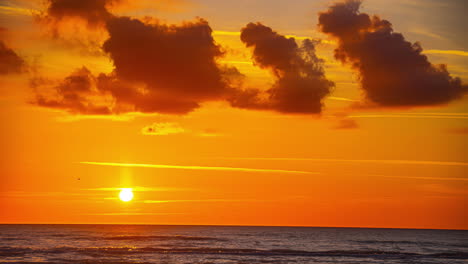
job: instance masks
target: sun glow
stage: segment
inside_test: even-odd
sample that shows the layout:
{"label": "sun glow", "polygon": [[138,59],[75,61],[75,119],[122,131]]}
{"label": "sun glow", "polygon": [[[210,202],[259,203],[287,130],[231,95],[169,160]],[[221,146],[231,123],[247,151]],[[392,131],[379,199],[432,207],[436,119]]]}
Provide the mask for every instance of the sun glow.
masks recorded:
{"label": "sun glow", "polygon": [[120,200],[124,202],[128,202],[132,200],[134,196],[133,193],[132,188],[122,188],[119,194],[119,196]]}

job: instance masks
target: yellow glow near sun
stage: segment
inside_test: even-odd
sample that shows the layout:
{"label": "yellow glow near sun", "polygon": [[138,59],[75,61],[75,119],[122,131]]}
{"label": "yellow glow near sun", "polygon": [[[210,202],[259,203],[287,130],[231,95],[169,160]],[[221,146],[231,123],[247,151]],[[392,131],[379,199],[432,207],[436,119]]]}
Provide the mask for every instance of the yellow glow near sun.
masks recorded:
{"label": "yellow glow near sun", "polygon": [[122,188],[119,194],[119,196],[120,200],[124,202],[128,202],[132,200],[134,196],[133,193],[132,188]]}

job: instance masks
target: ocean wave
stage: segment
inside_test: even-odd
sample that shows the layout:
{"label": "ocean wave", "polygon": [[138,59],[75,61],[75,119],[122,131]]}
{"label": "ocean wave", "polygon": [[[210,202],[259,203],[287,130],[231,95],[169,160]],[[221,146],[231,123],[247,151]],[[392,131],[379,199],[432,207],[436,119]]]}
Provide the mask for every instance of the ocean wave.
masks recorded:
{"label": "ocean wave", "polygon": [[374,243],[383,244],[412,244],[422,246],[436,246],[440,245],[440,243],[427,241],[419,241],[399,240],[349,240],[350,242],[362,244],[376,244]]}
{"label": "ocean wave", "polygon": [[468,245],[467,243],[447,243],[443,242],[421,241],[399,240],[348,240],[351,242],[361,244],[386,244],[390,245],[401,244],[411,245],[424,246],[440,246],[463,247],[467,247]]}
{"label": "ocean wave", "polygon": [[212,248],[208,247],[186,248],[139,247],[90,247],[86,248],[70,247],[42,248],[14,247],[0,247],[0,256],[17,256],[29,254],[55,254],[74,253],[91,256],[114,255],[145,254],[189,254],[212,255],[232,255],[255,256],[287,256],[310,257],[353,257],[366,258],[370,257],[385,258],[425,258],[448,259],[468,259],[468,252],[461,252],[457,251],[449,252],[441,252],[429,254],[422,254],[410,252],[370,250],[341,250],[319,251],[308,251],[285,249],[262,250],[258,249],[232,248]]}
{"label": "ocean wave", "polygon": [[110,236],[101,238],[101,239],[110,240],[130,240],[134,241],[147,240],[175,240],[196,241],[227,241],[227,239],[224,239],[212,237],[191,236],[175,235],[171,236],[159,235],[148,236],[140,235],[124,235],[120,236]]}

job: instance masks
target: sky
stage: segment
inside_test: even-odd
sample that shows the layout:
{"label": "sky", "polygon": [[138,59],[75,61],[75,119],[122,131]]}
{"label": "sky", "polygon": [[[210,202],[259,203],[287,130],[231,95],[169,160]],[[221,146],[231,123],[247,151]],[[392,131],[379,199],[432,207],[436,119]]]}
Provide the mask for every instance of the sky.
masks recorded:
{"label": "sky", "polygon": [[[464,1],[382,0],[346,1],[264,0],[249,1],[181,0],[82,0],[0,0],[0,110],[2,155],[0,159],[0,223],[93,223],[310,226],[468,229],[467,125],[468,111],[468,52]],[[118,200],[121,188],[132,188],[135,197],[129,203]]]}

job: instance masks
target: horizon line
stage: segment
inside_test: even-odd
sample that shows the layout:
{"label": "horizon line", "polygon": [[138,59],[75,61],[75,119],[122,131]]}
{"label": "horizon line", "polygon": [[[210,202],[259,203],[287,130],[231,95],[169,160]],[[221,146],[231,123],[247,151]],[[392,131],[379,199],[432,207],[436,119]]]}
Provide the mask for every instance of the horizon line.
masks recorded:
{"label": "horizon line", "polygon": [[19,223],[0,223],[0,225],[125,225],[158,226],[191,226],[195,227],[199,226],[204,227],[280,227],[303,228],[329,228],[352,229],[385,229],[408,230],[435,230],[458,231],[468,231],[468,226],[466,229],[460,228],[436,228],[414,227],[389,227],[367,226],[331,226],[309,225],[269,225],[229,224],[175,224],[153,223],[30,223],[23,222]]}

